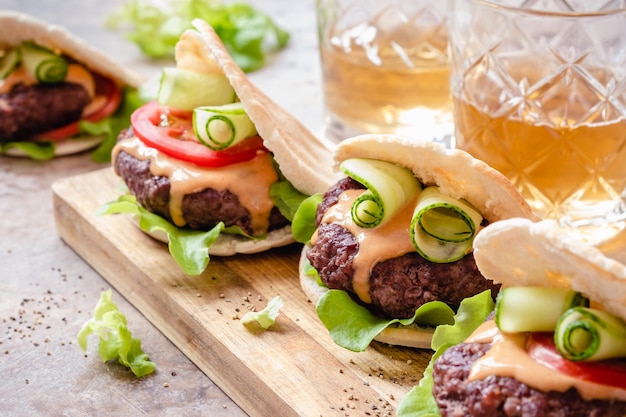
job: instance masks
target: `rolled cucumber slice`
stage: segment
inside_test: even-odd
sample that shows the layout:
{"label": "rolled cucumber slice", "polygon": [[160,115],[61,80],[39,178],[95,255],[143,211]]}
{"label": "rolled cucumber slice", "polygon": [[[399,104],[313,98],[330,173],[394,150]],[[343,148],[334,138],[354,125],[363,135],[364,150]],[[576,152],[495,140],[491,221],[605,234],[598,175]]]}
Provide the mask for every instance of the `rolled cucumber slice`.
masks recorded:
{"label": "rolled cucumber slice", "polygon": [[481,214],[469,204],[441,193],[437,186],[430,186],[423,190],[420,196],[412,218],[410,233],[413,244],[417,252],[426,259],[432,262],[442,263],[453,262],[463,257],[470,249],[475,235],[479,228],[483,218]]}
{"label": "rolled cucumber slice", "polygon": [[20,52],[19,48],[12,48],[5,53],[0,59],[0,80],[5,79],[15,68],[19,64],[20,60]]}
{"label": "rolled cucumber slice", "polygon": [[536,331],[541,332],[553,332],[562,314],[570,308],[577,306],[589,306],[589,300],[580,293],[566,288],[526,287],[507,287],[500,290],[496,300],[495,313],[495,323],[500,330],[511,333]]}
{"label": "rolled cucumber slice", "polygon": [[421,185],[410,169],[385,161],[362,158],[353,158],[342,161],[340,168],[345,174],[364,185],[367,189],[354,202],[351,208],[351,217],[355,224],[363,228],[374,228],[392,216],[404,205],[416,196],[421,190]]}
{"label": "rolled cucumber slice", "polygon": [[192,110],[197,107],[204,106],[218,106],[234,102],[236,96],[234,90],[229,81],[223,74],[213,73],[201,73],[172,67],[170,68],[164,68],[162,72],[157,100],[159,104],[183,110]]}
{"label": "rolled cucumber slice", "polygon": [[28,42],[22,44],[20,48],[22,63],[28,72],[41,83],[57,83],[65,80],[68,70],[68,63],[64,58],[47,49]]}
{"label": "rolled cucumber slice", "polygon": [[257,135],[257,130],[245,111],[241,102],[237,102],[218,106],[203,106],[195,108],[193,114],[193,125],[195,133],[199,140],[206,146],[213,150],[221,150],[231,146],[251,136]]}
{"label": "rolled cucumber slice", "polygon": [[584,307],[572,307],[565,312],[557,323],[554,335],[555,344],[560,354],[567,359],[575,361],[595,361],[614,358],[626,357],[626,323],[617,317],[605,311]]}

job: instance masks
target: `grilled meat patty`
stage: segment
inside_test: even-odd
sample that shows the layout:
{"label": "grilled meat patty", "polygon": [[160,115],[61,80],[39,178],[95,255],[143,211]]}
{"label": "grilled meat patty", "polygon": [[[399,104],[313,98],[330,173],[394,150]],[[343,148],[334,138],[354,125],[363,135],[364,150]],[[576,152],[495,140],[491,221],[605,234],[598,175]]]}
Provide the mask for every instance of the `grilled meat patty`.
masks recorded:
{"label": "grilled meat patty", "polygon": [[[182,204],[183,215],[189,228],[195,229],[208,230],[223,221],[226,227],[234,225],[239,226],[245,233],[252,234],[251,219],[249,211],[239,202],[239,198],[228,190],[216,190],[211,187],[206,189],[184,196]],[[115,171],[124,181],[129,189],[136,197],[139,204],[147,210],[172,221],[169,209],[171,183],[167,177],[153,175],[150,171],[150,161],[138,159],[122,150],[113,163]],[[276,230],[288,225],[288,221],[275,206],[271,211],[269,231]],[[120,134],[120,139],[133,136],[132,129],[128,129]]]}
{"label": "grilled meat patty", "polygon": [[626,402],[603,400],[584,400],[575,388],[562,392],[551,391],[546,393],[532,388],[512,378],[492,375],[482,380],[467,381],[473,363],[488,351],[490,344],[464,343],[449,348],[434,362],[433,375],[434,383],[433,394],[443,417],[598,417],[621,417],[626,415]]}
{"label": "grilled meat patty", "polygon": [[80,119],[84,108],[91,100],[85,88],[80,84],[62,82],[57,84],[37,84],[29,86],[22,84],[17,84],[7,93],[0,94],[0,142],[23,141],[35,135],[64,126]]}

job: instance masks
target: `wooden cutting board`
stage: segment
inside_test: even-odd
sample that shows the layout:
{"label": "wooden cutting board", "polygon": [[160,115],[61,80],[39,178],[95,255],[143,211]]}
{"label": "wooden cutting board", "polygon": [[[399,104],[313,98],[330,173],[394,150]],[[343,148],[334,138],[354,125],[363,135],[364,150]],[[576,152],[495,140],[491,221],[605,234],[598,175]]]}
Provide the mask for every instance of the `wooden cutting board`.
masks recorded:
{"label": "wooden cutting board", "polygon": [[[166,246],[141,232],[126,215],[97,216],[96,212],[103,204],[116,198],[119,181],[109,168],[56,181],[52,186],[55,218],[60,237],[139,310],[242,408],[251,416],[394,416],[398,402],[419,380],[430,357],[430,352],[413,349],[397,348],[375,342],[366,352],[351,352],[335,345],[318,319],[311,304],[299,288],[297,267],[301,246],[296,244],[260,254],[212,257],[206,272],[196,277],[185,275],[170,257]],[[269,330],[242,325],[239,319],[251,308],[261,309],[277,294],[285,301],[276,322]]]}

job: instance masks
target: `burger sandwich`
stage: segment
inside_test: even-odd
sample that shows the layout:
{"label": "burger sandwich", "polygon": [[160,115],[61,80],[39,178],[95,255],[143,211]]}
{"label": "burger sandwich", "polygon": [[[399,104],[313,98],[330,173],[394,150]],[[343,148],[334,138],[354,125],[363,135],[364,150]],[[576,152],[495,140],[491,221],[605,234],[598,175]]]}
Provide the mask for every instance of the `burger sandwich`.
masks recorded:
{"label": "burger sandwich", "polygon": [[[626,266],[606,256],[596,248],[578,240],[551,221],[531,222],[525,219],[510,219],[489,226],[479,233],[474,242],[475,260],[482,274],[502,285],[493,314],[464,341],[444,349],[432,363],[432,379],[431,390],[419,397],[419,387],[402,400],[398,415],[402,417],[413,415],[472,416],[550,416],[569,417],[588,416],[626,416],[626,283]],[[432,400],[424,399],[426,393],[431,395]]]}
{"label": "burger sandwich", "polygon": [[[102,144],[107,135],[106,121],[118,112],[124,112],[121,108],[126,103],[125,94],[138,87],[142,78],[126,70],[108,56],[79,39],[61,27],[48,24],[23,13],[8,11],[0,11],[0,154],[31,157],[37,159],[49,159],[55,156],[71,154],[87,150]],[[98,157],[93,158],[100,162],[108,162],[118,132],[109,133],[108,148],[101,150]]]}
{"label": "burger sandwich", "polygon": [[129,193],[104,207],[103,213],[132,213],[139,221],[140,228],[155,237],[169,243],[170,252],[188,274],[199,274],[207,267],[209,254],[221,256],[258,252],[292,243],[291,220],[296,209],[304,198],[328,188],[336,178],[331,168],[332,152],[326,143],[316,137],[292,116],[258,89],[235,63],[214,31],[206,22],[196,18],[192,28],[182,34],[175,48],[176,67],[163,69],[157,98],[136,110],[131,117],[131,126],[121,133],[111,156],[115,173],[124,181]]}
{"label": "burger sandwich", "polygon": [[434,327],[452,322],[456,310],[464,298],[488,291],[493,299],[497,294],[500,286],[481,275],[475,263],[472,248],[473,237],[485,226],[496,221],[513,217],[534,218],[530,208],[512,184],[498,172],[461,150],[451,150],[430,141],[389,135],[371,135],[353,137],[341,142],[334,151],[335,168],[345,176],[327,190],[309,215],[314,217],[314,231],[300,241],[310,239],[301,254],[300,280],[303,290],[316,305],[318,316],[328,329],[334,341],[350,350],[363,351],[374,340],[396,345],[429,348]]}

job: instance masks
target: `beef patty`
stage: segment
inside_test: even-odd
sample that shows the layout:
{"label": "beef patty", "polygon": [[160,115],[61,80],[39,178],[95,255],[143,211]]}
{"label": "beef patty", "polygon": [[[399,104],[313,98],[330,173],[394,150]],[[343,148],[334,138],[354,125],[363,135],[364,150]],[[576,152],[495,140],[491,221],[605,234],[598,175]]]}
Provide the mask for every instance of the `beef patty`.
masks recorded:
{"label": "beef patty", "polygon": [[626,415],[626,402],[605,400],[584,400],[576,390],[572,388],[564,392],[551,391],[546,393],[532,388],[512,378],[492,375],[482,380],[467,381],[473,363],[488,351],[490,344],[464,343],[449,348],[435,361],[433,369],[434,388],[433,394],[443,417],[584,417],[621,417]]}
{"label": "beef patty", "polygon": [[[485,290],[490,290],[494,299],[499,290],[499,286],[481,275],[471,254],[453,263],[435,263],[425,260],[415,251],[376,264],[371,272],[369,293],[372,301],[368,306],[375,312],[391,318],[412,318],[417,308],[430,301],[440,300],[456,309],[462,300]],[[311,265],[318,271],[321,281],[331,289],[338,289],[353,293],[352,282],[354,273],[352,265],[359,248],[356,238],[345,228],[338,224],[319,224],[325,211],[337,202],[339,195],[347,189],[360,189],[364,186],[349,178],[341,180],[326,192],[317,212],[318,238],[316,244],[306,253]]]}
{"label": "beef patty", "polygon": [[[217,190],[209,187],[203,190],[183,196],[182,208],[183,216],[190,229],[208,230],[223,221],[226,227],[236,225],[249,235],[253,233],[251,225],[251,216],[249,212],[240,202],[238,197],[229,190]],[[172,221],[169,209],[171,182],[166,176],[154,176],[150,171],[150,161],[138,159],[126,152],[121,151],[113,162],[114,170],[124,181],[132,194],[136,196],[138,203],[147,210]],[[267,232],[289,225],[289,221],[283,216],[277,208],[273,207],[270,214],[270,224]],[[132,129],[128,129],[120,134],[120,139],[133,136]]]}
{"label": "beef patty", "polygon": [[23,141],[33,136],[80,120],[84,108],[91,100],[87,90],[81,85],[73,83],[62,82],[57,84],[37,84],[29,86],[22,84],[17,84],[7,93],[0,94],[0,142]]}

